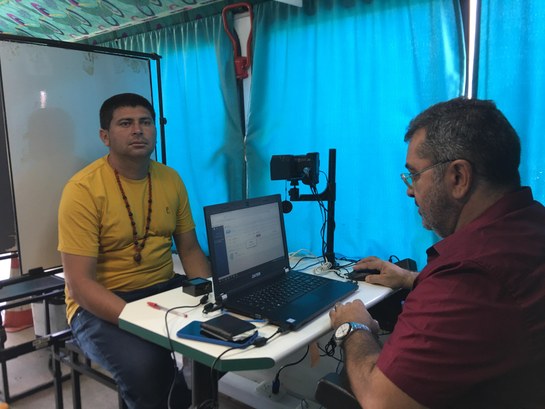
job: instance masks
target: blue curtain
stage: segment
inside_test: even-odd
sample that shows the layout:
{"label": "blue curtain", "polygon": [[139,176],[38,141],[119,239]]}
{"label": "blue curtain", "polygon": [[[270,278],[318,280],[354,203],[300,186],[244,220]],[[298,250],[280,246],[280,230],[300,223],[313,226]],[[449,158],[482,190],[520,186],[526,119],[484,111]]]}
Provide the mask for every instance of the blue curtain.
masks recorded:
{"label": "blue curtain", "polygon": [[[203,205],[241,198],[244,191],[244,148],[248,167],[248,195],[252,197],[275,193],[286,195],[286,182],[269,180],[269,163],[272,155],[319,152],[321,173],[318,191],[325,190],[329,148],[337,151],[337,187],[335,249],[338,256],[358,257],[372,254],[385,258],[391,255],[415,258],[421,267],[425,259],[424,250],[436,240],[436,236],[422,228],[420,217],[399,176],[404,169],[406,146],[402,138],[410,119],[431,104],[460,95],[464,84],[464,56],[459,9],[455,0],[383,0],[379,1],[309,0],[300,8],[270,1],[254,7],[254,58],[247,122],[246,147],[240,128],[237,92],[230,45],[218,16],[127,38],[103,45],[162,55],[163,96],[165,101],[167,162],[181,173],[188,188],[201,244],[205,244],[201,210]],[[319,256],[322,250],[321,234],[322,218],[317,202],[296,202],[292,212],[285,217],[290,250],[307,249]],[[300,194],[309,194],[308,186],[300,185]]]}
{"label": "blue curtain", "polygon": [[177,170],[185,182],[189,195],[198,238],[203,248],[207,249],[202,206],[242,198],[243,176],[243,138],[241,129],[231,45],[223,30],[221,16],[215,16],[102,44],[104,46],[148,53],[155,53],[161,56],[161,75],[166,127],[166,163]]}
{"label": "blue curtain", "polygon": [[[420,217],[399,176],[404,169],[406,148],[403,138],[409,120],[429,105],[462,94],[464,79],[464,50],[457,2],[451,0],[423,1],[406,0],[356,1],[304,1],[305,7],[298,8],[275,2],[268,2],[256,7],[254,34],[254,62],[247,135],[247,150],[250,196],[279,193],[286,197],[286,182],[269,180],[270,155],[320,153],[320,170],[327,174],[329,148],[335,148],[337,153],[337,188],[335,246],[337,257],[375,255],[385,258],[393,254],[401,258],[412,257],[423,267],[426,248],[436,240],[435,236],[422,228]],[[308,249],[321,256],[320,228],[323,220],[316,202],[294,202],[293,211],[285,216],[290,250]],[[318,191],[325,189],[325,175],[321,173]],[[300,194],[310,193],[308,186],[299,185]]]}
{"label": "blue curtain", "polygon": [[544,49],[545,39],[545,9],[542,2],[530,1],[514,1],[500,2],[492,0],[482,0],[481,19],[478,90],[477,97],[494,100],[516,129],[521,139],[522,149],[520,172],[523,184],[531,186],[536,199],[545,203],[545,139],[542,132],[545,127],[545,53]]}

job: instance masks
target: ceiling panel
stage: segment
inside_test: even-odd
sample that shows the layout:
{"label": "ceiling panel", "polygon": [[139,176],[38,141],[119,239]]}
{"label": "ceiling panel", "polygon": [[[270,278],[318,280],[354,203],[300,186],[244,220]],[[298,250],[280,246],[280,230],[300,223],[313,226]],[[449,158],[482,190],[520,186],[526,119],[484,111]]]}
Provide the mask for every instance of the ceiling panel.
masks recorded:
{"label": "ceiling panel", "polygon": [[0,0],[0,33],[73,42],[88,42],[89,38],[124,29],[180,13],[195,13],[192,18],[198,18],[199,10],[204,10],[203,6],[211,5],[213,3],[226,3],[219,0],[93,0],[87,1],[65,0]]}

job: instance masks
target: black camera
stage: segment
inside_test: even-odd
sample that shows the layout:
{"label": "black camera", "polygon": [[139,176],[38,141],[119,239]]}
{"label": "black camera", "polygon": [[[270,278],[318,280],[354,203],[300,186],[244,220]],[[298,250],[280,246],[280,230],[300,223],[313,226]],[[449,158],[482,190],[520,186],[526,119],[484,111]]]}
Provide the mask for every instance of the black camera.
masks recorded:
{"label": "black camera", "polygon": [[303,184],[312,185],[317,185],[319,182],[319,155],[316,151],[305,155],[273,155],[270,162],[270,170],[271,180],[282,180],[297,181],[301,180]]}

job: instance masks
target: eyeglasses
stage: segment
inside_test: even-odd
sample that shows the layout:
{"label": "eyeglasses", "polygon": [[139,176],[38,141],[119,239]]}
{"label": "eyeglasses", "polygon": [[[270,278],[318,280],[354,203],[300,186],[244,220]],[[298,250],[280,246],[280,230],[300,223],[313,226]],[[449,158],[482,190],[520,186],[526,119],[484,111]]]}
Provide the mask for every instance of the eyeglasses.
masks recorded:
{"label": "eyeglasses", "polygon": [[413,173],[409,172],[403,173],[400,174],[401,178],[408,188],[413,188],[413,182],[416,180],[417,176],[421,175],[423,173],[440,165],[452,162],[454,160],[446,160],[434,164],[427,167],[417,172]]}

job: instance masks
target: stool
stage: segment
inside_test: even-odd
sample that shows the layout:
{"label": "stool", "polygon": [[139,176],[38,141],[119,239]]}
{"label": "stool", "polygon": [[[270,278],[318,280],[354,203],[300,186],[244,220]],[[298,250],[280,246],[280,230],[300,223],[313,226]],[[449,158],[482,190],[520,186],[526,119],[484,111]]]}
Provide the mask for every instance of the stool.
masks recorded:
{"label": "stool", "polygon": [[[86,357],[84,353],[78,346],[74,339],[68,339],[61,348],[57,345],[54,351],[53,355],[56,360],[65,364],[70,368],[73,404],[73,409],[82,409],[81,400],[80,375],[85,375],[113,390],[118,391],[117,385],[114,379],[92,366],[92,362],[90,358]],[[125,409],[127,408],[120,394],[118,392],[118,405],[119,409]],[[63,409],[62,394],[62,389],[57,399],[57,409]]]}

